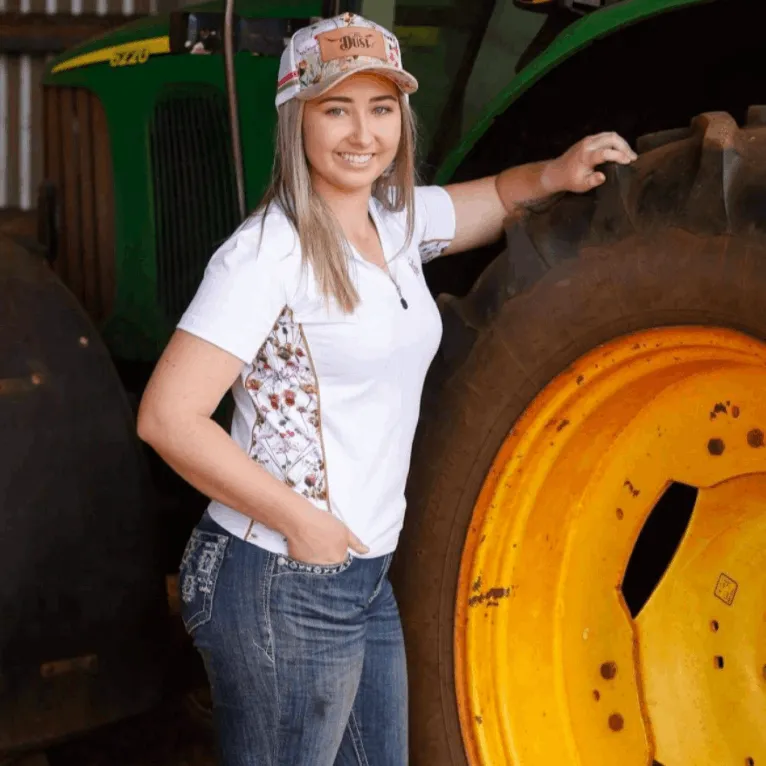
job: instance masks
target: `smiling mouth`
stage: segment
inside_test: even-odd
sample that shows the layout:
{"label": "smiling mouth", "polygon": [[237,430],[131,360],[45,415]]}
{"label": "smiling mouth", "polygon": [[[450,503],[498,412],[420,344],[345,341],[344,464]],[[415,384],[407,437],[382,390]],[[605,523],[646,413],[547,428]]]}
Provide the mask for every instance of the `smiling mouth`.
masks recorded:
{"label": "smiling mouth", "polygon": [[338,156],[346,162],[357,167],[362,167],[368,164],[372,159],[374,155],[370,153],[366,154],[338,153]]}

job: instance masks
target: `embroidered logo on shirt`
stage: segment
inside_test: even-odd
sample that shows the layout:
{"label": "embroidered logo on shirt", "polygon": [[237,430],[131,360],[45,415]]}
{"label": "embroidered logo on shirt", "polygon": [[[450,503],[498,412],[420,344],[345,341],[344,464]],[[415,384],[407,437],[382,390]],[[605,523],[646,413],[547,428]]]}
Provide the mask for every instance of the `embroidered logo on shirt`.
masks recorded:
{"label": "embroidered logo on shirt", "polygon": [[421,272],[420,268],[413,258],[410,255],[408,258],[408,262],[413,271],[416,276],[419,276]]}

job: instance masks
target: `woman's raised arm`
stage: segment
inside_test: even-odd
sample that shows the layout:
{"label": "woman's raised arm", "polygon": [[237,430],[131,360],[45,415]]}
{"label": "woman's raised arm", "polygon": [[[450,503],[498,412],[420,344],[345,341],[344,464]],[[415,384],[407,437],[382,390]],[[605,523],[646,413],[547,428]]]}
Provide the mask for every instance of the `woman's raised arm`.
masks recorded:
{"label": "woman's raised arm", "polygon": [[445,187],[454,202],[456,219],[456,236],[444,252],[445,255],[462,252],[493,242],[501,236],[506,219],[510,216],[521,215],[531,207],[561,192],[585,192],[605,182],[605,175],[594,168],[606,162],[629,164],[637,157],[626,141],[616,133],[608,132],[584,138],[556,159],[509,168],[497,175]]}

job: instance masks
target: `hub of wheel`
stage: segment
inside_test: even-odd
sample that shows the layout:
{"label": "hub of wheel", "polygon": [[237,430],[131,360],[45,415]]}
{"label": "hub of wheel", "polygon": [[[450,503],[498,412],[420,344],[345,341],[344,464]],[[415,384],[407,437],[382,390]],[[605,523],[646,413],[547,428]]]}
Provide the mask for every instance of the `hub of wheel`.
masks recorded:
{"label": "hub of wheel", "polygon": [[[766,558],[766,345],[734,331],[686,327],[652,330],[624,337],[585,355],[538,394],[502,445],[478,499],[462,557],[456,612],[455,651],[457,694],[466,753],[472,766],[618,763],[622,766],[645,766],[655,760],[665,766],[752,766],[766,761]],[[659,498],[674,481],[700,488],[690,523],[672,560],[642,611],[633,619],[621,591],[623,578],[637,539]]]}

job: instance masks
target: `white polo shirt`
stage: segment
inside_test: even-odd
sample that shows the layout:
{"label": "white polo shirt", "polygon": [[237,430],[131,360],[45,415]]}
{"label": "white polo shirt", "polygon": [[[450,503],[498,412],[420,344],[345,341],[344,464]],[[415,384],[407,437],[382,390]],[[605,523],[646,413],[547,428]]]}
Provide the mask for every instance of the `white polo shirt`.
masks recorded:
{"label": "white polo shirt", "polygon": [[[366,557],[382,556],[395,550],[405,511],[405,487],[425,375],[440,343],[442,328],[439,314],[422,274],[422,264],[443,251],[455,234],[455,210],[447,191],[434,186],[415,189],[415,232],[411,245],[402,251],[406,236],[406,212],[390,213],[372,199],[369,210],[380,237],[388,267],[408,306],[405,310],[393,281],[384,271],[353,252],[349,271],[360,296],[360,305],[349,315],[323,300],[310,269],[302,269],[300,243],[291,223],[273,204],[266,218],[261,241],[261,217],[248,219],[212,257],[199,289],[177,326],[221,348],[243,360],[242,372],[232,388],[235,405],[231,436],[252,459],[319,508],[337,515],[371,550]],[[231,534],[276,553],[288,553],[285,537],[232,508],[212,500],[208,513]]]}

